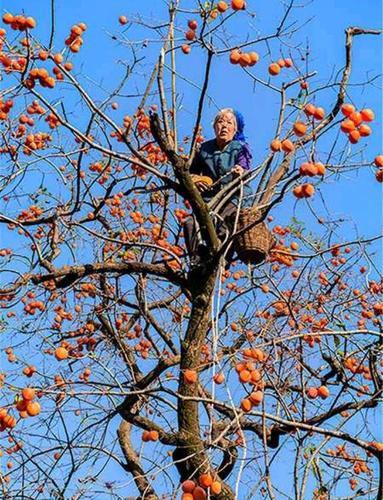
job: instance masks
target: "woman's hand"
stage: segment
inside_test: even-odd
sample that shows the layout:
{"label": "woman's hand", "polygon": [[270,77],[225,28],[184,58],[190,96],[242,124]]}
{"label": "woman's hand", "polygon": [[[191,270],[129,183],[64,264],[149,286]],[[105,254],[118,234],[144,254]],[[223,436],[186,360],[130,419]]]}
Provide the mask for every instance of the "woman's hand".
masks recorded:
{"label": "woman's hand", "polygon": [[197,174],[192,174],[191,176],[193,181],[200,192],[204,192],[210,189],[210,187],[213,183],[212,179],[206,176],[196,175]]}
{"label": "woman's hand", "polygon": [[242,166],[238,165],[235,165],[231,170],[232,173],[236,176],[242,175],[243,174],[245,170]]}
{"label": "woman's hand", "polygon": [[200,192],[204,192],[210,189],[210,186],[204,182],[199,180],[200,181],[196,181],[195,184]]}

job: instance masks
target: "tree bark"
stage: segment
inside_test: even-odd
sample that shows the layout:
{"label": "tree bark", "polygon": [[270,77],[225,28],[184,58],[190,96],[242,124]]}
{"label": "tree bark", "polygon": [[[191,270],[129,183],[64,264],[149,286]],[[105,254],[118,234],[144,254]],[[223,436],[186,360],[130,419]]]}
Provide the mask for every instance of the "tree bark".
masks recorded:
{"label": "tree bark", "polygon": [[[182,481],[190,478],[197,480],[200,474],[207,472],[217,472],[211,470],[210,461],[200,434],[199,403],[191,400],[184,400],[183,397],[198,396],[198,381],[194,384],[189,384],[185,382],[183,374],[186,369],[194,370],[198,373],[200,362],[200,355],[202,346],[205,342],[209,329],[212,295],[214,291],[216,272],[216,267],[212,273],[210,269],[208,276],[199,276],[198,283],[194,282],[192,286],[192,307],[190,320],[181,348],[180,378],[178,391],[180,396],[178,403],[178,427],[181,445],[177,447],[173,455],[174,460]],[[234,494],[229,486],[222,482],[222,492],[218,495],[212,495],[213,498],[224,500],[234,499]]]}
{"label": "tree bark", "polygon": [[158,497],[155,493],[147,478],[147,475],[140,465],[138,456],[132,446],[130,438],[131,424],[124,420],[123,419],[117,432],[120,445],[126,461],[126,470],[130,472],[133,475],[135,483],[140,493],[140,498],[143,500],[158,500]]}

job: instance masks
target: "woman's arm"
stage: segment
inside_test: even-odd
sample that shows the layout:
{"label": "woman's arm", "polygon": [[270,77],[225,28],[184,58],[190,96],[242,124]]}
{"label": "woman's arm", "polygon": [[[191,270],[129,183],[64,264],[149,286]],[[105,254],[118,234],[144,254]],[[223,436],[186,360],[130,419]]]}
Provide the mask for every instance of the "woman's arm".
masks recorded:
{"label": "woman's arm", "polygon": [[193,180],[200,192],[206,191],[210,189],[210,185],[207,183],[205,181],[202,177],[204,174],[204,162],[198,150],[196,152],[189,170]]}
{"label": "woman's arm", "polygon": [[251,170],[252,156],[248,143],[244,143],[241,150],[239,152],[237,156],[235,166],[230,170],[235,174],[240,175],[242,174],[244,170]]}
{"label": "woman's arm", "polygon": [[192,174],[201,175],[203,172],[203,161],[200,155],[199,151],[196,151],[189,171],[191,175]]}
{"label": "woman's arm", "polygon": [[236,165],[238,165],[242,167],[242,168],[246,170],[250,170],[251,169],[252,157],[252,153],[251,153],[249,145],[246,143],[244,143],[241,150],[239,152],[237,156],[236,163]]}

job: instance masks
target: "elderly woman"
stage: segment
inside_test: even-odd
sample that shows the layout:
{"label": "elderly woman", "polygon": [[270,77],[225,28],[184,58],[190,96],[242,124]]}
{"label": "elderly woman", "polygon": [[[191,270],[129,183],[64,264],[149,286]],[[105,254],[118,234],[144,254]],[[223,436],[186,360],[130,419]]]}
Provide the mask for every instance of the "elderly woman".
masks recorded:
{"label": "elderly woman", "polygon": [[[212,190],[209,185],[197,177],[195,182],[202,195],[203,199],[208,202],[225,186],[231,183],[233,179],[251,168],[251,162],[252,156],[243,134],[244,123],[242,115],[230,108],[225,108],[218,113],[214,120],[215,139],[204,142],[195,156],[190,169],[191,174],[210,177],[214,183]],[[232,230],[232,220],[240,202],[242,206],[251,206],[252,202],[251,197],[252,191],[249,185],[245,185],[241,193],[239,187],[221,209],[217,215],[218,220],[216,224],[217,235],[223,242]],[[185,241],[188,250],[192,265],[197,265],[207,250],[202,240],[194,217],[190,217],[185,223],[184,227]],[[232,252],[225,258],[230,263]]]}

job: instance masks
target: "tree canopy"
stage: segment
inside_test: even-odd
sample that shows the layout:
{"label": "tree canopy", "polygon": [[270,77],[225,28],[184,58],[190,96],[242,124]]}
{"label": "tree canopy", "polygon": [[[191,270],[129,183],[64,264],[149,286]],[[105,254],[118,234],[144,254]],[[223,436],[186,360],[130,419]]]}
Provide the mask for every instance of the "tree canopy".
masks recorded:
{"label": "tree canopy", "polygon": [[[242,0],[211,2],[169,0],[126,12],[122,1],[113,25],[94,31],[90,20],[79,18],[75,7],[45,0],[43,12],[31,12],[38,7],[19,2],[6,8],[0,29],[2,84],[0,101],[1,141],[0,151],[1,229],[0,266],[1,350],[0,453],[3,460],[0,485],[3,498],[54,498],[229,499],[262,498],[279,499],[382,498],[383,440],[379,426],[383,385],[381,244],[378,210],[371,209],[383,179],[383,152],[378,150],[382,113],[367,101],[379,102],[381,35],[380,26],[345,26],[342,47],[331,47],[334,59],[317,71],[318,54],[311,50],[309,3]],[[206,204],[188,172],[199,145],[214,134],[209,124],[221,107],[239,108],[246,120],[245,133],[254,155],[251,172],[235,179]],[[275,243],[265,260],[257,264],[235,261],[225,270],[224,255],[247,229],[235,229],[227,242],[218,238],[214,218],[233,190],[248,184],[254,189],[251,201],[258,215],[255,224],[266,224]],[[192,272],[185,247],[183,223],[193,213],[209,250],[203,265]],[[109,6],[96,4],[93,17],[102,18]],[[370,49],[375,60],[362,57]]]}

